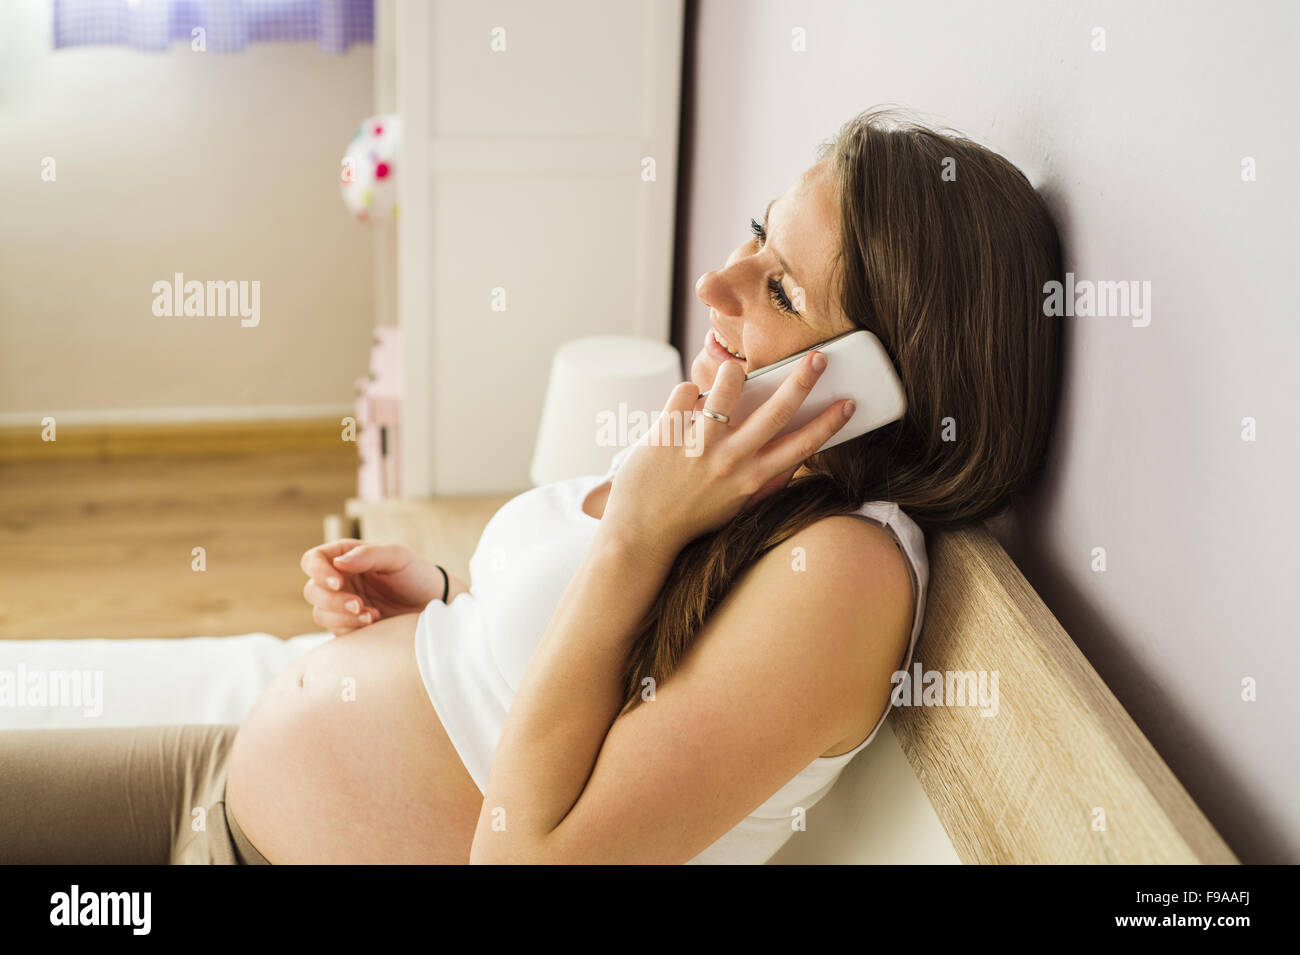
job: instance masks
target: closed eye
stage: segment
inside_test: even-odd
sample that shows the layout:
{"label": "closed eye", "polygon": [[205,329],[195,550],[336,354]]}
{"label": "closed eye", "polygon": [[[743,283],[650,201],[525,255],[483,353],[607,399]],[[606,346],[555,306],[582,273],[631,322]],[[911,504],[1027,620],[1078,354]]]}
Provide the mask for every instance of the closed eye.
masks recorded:
{"label": "closed eye", "polygon": [[[769,297],[778,309],[789,314],[798,316],[799,312],[793,307],[780,282],[774,278],[767,278],[767,285]],[[755,249],[761,249],[766,241],[766,231],[763,224],[751,217],[750,226],[754,238]]]}

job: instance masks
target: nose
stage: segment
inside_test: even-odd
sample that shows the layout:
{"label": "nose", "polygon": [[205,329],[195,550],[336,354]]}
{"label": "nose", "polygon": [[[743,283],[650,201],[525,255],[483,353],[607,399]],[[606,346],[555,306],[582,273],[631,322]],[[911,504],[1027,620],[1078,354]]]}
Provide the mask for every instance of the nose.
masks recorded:
{"label": "nose", "polygon": [[740,302],[723,273],[715,270],[704,273],[697,281],[694,291],[701,302],[722,314],[731,315],[738,315],[740,310]]}

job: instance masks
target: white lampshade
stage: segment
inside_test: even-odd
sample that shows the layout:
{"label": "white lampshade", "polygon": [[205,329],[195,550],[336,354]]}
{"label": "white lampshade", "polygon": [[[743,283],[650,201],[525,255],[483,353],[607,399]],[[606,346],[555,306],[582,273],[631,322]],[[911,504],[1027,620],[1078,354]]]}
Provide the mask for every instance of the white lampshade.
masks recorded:
{"label": "white lampshade", "polygon": [[633,432],[661,412],[674,386],[683,380],[680,354],[676,348],[661,341],[633,336],[596,336],[573,340],[557,349],[553,362],[530,473],[533,483],[540,485],[585,475],[605,473],[615,453],[641,435]]}

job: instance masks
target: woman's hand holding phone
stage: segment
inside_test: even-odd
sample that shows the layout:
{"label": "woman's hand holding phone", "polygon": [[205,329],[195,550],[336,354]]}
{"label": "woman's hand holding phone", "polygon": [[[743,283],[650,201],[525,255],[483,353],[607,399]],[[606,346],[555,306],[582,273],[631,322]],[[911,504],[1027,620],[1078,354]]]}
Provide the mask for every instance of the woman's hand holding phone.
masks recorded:
{"label": "woman's hand holding phone", "polygon": [[[803,427],[772,440],[794,416],[824,370],[826,357],[815,351],[799,360],[799,366],[764,403],[740,423],[724,422],[694,412],[701,391],[689,381],[677,385],[656,422],[615,473],[599,534],[613,537],[646,558],[669,566],[681,549],[692,540],[727,523],[748,506],[783,488],[800,466],[849,420],[854,410],[851,399],[837,400]],[[731,415],[746,379],[738,362],[723,362],[706,400],[709,411]]]}
{"label": "woman's hand holding phone", "polygon": [[342,636],[385,617],[421,612],[432,601],[442,597],[444,584],[442,574],[434,563],[399,545],[368,543],[353,539],[341,539],[307,550],[300,565],[309,578],[304,588],[304,596],[313,609],[313,620],[336,636]]}

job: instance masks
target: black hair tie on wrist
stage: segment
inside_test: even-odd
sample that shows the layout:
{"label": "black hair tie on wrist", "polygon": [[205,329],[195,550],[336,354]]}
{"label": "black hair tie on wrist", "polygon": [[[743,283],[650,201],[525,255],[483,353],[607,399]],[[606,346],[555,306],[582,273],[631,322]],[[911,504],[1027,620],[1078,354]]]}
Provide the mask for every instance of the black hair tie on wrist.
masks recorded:
{"label": "black hair tie on wrist", "polygon": [[441,599],[444,603],[445,602],[449,593],[449,576],[446,570],[440,565],[434,565],[441,571],[444,578],[444,592]]}

